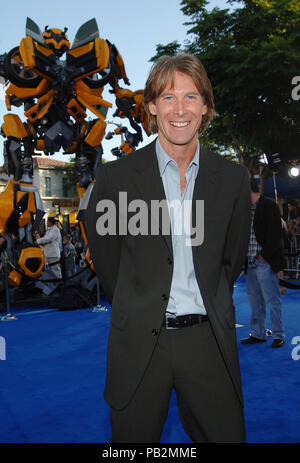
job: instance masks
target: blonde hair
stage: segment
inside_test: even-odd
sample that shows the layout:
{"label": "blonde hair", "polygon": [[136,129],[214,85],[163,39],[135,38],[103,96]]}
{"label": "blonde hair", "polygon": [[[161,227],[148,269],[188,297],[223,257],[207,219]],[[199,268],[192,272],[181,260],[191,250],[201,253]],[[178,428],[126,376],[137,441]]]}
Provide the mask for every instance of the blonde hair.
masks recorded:
{"label": "blonde hair", "polygon": [[168,56],[166,55],[159,57],[152,67],[149,74],[145,87],[144,94],[144,108],[148,115],[151,133],[156,133],[158,129],[156,120],[156,116],[151,114],[149,110],[149,103],[154,102],[158,96],[162,93],[165,88],[170,77],[173,85],[174,75],[176,71],[184,73],[191,77],[203,99],[204,104],[207,106],[207,113],[203,115],[201,125],[199,129],[199,133],[204,132],[208,125],[215,115],[213,93],[210,81],[202,64],[198,58],[188,53],[183,53],[173,56]]}

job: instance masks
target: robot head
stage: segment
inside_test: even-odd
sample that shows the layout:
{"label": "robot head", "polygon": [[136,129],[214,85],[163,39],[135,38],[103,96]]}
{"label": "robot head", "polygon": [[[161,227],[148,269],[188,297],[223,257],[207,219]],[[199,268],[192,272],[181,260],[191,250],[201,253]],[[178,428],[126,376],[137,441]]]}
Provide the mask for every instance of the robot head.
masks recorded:
{"label": "robot head", "polygon": [[69,43],[66,33],[67,29],[65,26],[64,31],[57,29],[53,28],[49,30],[47,25],[43,34],[43,36],[45,41],[45,45],[49,48],[53,50],[56,55],[60,57],[61,56],[70,48],[70,41]]}

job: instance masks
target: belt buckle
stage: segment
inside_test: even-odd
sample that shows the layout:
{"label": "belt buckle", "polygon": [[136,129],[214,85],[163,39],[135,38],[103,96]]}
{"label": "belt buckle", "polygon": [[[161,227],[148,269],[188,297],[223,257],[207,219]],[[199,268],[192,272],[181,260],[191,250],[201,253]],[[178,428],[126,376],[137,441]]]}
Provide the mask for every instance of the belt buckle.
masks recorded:
{"label": "belt buckle", "polygon": [[166,313],[165,317],[166,323],[166,327],[165,325],[166,329],[172,330],[170,329],[180,329],[177,327],[173,327],[168,325],[168,320],[172,320],[176,319],[176,315],[172,313],[168,313],[168,314]]}

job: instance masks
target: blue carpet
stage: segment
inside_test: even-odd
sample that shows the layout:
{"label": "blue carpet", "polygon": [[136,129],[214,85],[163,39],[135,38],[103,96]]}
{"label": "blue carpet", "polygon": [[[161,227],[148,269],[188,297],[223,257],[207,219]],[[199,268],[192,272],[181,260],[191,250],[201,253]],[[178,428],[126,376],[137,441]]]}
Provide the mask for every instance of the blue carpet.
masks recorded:
{"label": "blue carpet", "polygon": [[[0,361],[0,443],[108,443],[110,438],[109,408],[102,398],[105,376],[105,356],[110,312],[93,312],[89,309],[69,311],[22,306],[11,309],[17,317],[16,321],[0,322],[0,335],[6,344],[6,359]],[[253,346],[239,344],[239,351],[244,393],[247,439],[249,443],[300,443],[300,361],[293,360],[292,352],[300,354],[300,348],[292,344],[292,339],[300,334],[300,291],[287,289],[287,294],[282,296],[286,331],[286,343],[281,349],[271,349],[272,337],[265,343]],[[240,278],[235,286],[234,297],[237,313],[237,333],[238,339],[248,336],[250,311],[246,293],[244,279]],[[176,403],[176,398],[173,393],[168,417],[162,437],[162,443],[190,443],[189,439],[182,429]]]}

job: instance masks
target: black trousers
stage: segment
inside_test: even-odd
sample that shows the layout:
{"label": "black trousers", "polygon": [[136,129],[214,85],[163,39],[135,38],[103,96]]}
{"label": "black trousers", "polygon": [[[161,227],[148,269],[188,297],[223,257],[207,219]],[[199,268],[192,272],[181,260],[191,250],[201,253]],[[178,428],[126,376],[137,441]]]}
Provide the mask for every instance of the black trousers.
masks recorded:
{"label": "black trousers", "polygon": [[136,392],[128,405],[122,410],[111,409],[112,443],[159,443],[165,421],[167,417],[171,392],[174,387],[176,392],[180,417],[184,430],[193,442],[228,443],[238,443],[245,442],[245,433],[243,409],[235,391],[214,336],[209,320],[200,324],[180,329],[170,330],[163,329],[161,333],[150,363]]}

